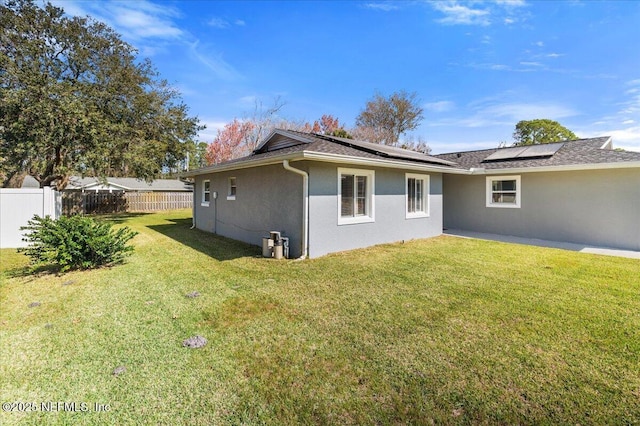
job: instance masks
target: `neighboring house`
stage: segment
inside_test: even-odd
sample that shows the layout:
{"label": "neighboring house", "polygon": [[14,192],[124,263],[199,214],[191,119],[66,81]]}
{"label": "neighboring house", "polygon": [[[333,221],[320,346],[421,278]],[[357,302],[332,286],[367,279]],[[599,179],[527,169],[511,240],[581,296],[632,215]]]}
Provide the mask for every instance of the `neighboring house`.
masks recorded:
{"label": "neighboring house", "polygon": [[436,157],[456,163],[470,172],[465,175],[445,174],[443,187],[444,199],[444,228],[455,229],[640,251],[640,153],[614,150],[610,136],[540,145],[443,154]]}
{"label": "neighboring house", "polygon": [[148,182],[134,178],[109,177],[102,179],[91,177],[83,178],[72,175],[66,188],[62,192],[63,214],[88,213],[148,212],[186,208],[192,207],[193,202],[193,184],[175,179],[160,179]]}
{"label": "neighboring house", "polygon": [[442,173],[467,173],[452,162],[411,151],[348,139],[281,130],[275,130],[250,156],[183,174],[195,178],[193,222],[197,228],[257,245],[269,231],[279,231],[290,239],[290,255],[296,257],[305,255],[316,257],[329,253],[396,241],[435,236],[442,234]]}
{"label": "neighboring house", "polygon": [[120,177],[107,177],[102,180],[94,177],[87,177],[71,176],[65,191],[95,191],[99,192],[104,191],[111,192],[115,191],[134,192],[191,192],[194,188],[190,183],[175,179],[159,179],[148,182],[136,178]]}
{"label": "neighboring house", "polygon": [[195,179],[193,221],[197,228],[257,245],[271,231],[279,231],[290,238],[290,255],[316,257],[329,253],[385,243],[440,235],[445,227],[613,247],[640,251],[640,153],[612,151],[609,137],[522,148],[508,148],[433,156],[377,144],[315,134],[276,130],[249,156],[183,174]]}

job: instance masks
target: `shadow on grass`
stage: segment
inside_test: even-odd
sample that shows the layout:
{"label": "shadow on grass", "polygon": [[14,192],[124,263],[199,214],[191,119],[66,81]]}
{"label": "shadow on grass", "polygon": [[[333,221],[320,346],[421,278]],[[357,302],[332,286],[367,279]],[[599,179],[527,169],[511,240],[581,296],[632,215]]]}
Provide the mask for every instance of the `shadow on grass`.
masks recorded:
{"label": "shadow on grass", "polygon": [[3,274],[8,278],[22,278],[29,277],[34,279],[39,278],[45,276],[59,276],[64,274],[59,266],[49,264],[51,265],[41,265],[37,266],[29,265],[7,270]]}
{"label": "shadow on grass", "polygon": [[170,224],[156,225],[149,225],[148,228],[160,233],[180,243],[190,247],[219,261],[230,260],[245,257],[253,257],[258,256],[261,252],[259,247],[196,229],[190,229],[192,225],[191,217],[184,219],[173,219],[169,220]]}
{"label": "shadow on grass", "polygon": [[114,224],[121,224],[126,222],[131,219],[148,215],[153,213],[147,212],[133,212],[129,213],[123,213],[101,214],[91,215],[97,219]]}

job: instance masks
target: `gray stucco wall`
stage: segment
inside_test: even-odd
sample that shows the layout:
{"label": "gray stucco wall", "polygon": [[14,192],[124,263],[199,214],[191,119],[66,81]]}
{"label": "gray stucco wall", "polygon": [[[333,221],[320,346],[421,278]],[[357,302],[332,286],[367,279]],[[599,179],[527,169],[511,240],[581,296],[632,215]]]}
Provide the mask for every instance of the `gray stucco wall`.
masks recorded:
{"label": "gray stucco wall", "polygon": [[[310,177],[310,232],[309,237],[310,257],[317,257],[328,253],[370,246],[377,244],[437,236],[442,233],[442,175],[438,173],[420,173],[430,175],[429,207],[430,217],[406,219],[405,171],[380,168],[375,168],[344,166],[328,163],[312,162],[307,165]],[[375,222],[343,225],[338,225],[338,167],[356,168],[375,171]],[[294,166],[299,167],[297,162]]]}
{"label": "gray stucco wall", "polygon": [[445,175],[444,180],[444,227],[449,228],[541,239],[634,250],[640,250],[640,169],[618,169],[533,173],[521,173],[521,208],[486,208],[486,176]]}
{"label": "gray stucco wall", "polygon": [[[287,171],[279,164],[248,169],[197,176],[194,195],[196,225],[199,229],[256,245],[261,246],[263,237],[270,231],[280,231],[290,239],[290,256],[299,257],[302,253],[302,213],[303,207],[302,176]],[[208,207],[201,205],[203,181],[208,179],[211,183],[211,200]],[[229,177],[236,177],[237,191],[236,200],[227,200]],[[218,192],[217,200],[212,199],[214,190]]]}

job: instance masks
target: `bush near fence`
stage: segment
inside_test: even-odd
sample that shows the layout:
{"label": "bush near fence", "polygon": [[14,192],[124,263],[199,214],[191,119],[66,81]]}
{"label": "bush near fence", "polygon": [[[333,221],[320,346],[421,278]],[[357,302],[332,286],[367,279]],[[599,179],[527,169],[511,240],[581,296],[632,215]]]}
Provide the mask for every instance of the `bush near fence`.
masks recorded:
{"label": "bush near fence", "polygon": [[133,212],[150,212],[188,208],[192,208],[193,192],[121,192],[89,192],[65,191],[62,197],[62,210],[65,215],[84,213],[85,214],[99,214]]}

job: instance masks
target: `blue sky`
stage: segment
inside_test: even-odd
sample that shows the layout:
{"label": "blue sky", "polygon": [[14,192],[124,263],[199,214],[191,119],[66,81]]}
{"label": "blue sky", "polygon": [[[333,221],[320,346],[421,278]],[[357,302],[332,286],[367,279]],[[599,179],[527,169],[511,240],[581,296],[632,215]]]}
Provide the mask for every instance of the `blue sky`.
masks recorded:
{"label": "blue sky", "polygon": [[286,103],[280,114],[285,119],[314,121],[324,114],[332,114],[351,127],[367,100],[377,91],[387,95],[399,90],[416,92],[425,111],[422,125],[412,134],[425,139],[434,153],[489,148],[511,141],[514,127],[519,120],[541,118],[555,119],[582,137],[611,135],[615,146],[640,152],[640,1],[539,1],[517,0],[487,1],[404,1],[382,2],[352,1],[281,2],[255,1],[54,1],[72,15],[89,15],[110,25],[154,64],[163,77],[181,91],[184,101],[208,128],[200,134],[200,139],[209,142],[226,122],[249,115],[257,100],[269,106],[277,96]]}

